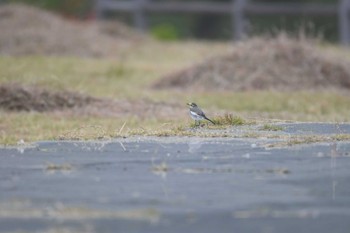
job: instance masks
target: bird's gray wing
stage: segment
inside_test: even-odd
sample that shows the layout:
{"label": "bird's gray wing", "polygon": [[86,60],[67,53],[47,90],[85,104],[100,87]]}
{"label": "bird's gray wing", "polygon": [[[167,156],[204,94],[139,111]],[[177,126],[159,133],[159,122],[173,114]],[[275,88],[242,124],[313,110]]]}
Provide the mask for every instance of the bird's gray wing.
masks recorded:
{"label": "bird's gray wing", "polygon": [[200,116],[205,117],[205,115],[203,111],[198,107],[195,107],[191,110]]}

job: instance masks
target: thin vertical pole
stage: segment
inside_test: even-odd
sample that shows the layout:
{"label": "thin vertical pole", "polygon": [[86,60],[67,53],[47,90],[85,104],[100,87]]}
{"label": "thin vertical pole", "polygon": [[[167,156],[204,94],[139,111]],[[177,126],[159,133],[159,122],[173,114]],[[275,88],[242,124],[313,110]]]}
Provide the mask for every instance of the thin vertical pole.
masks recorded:
{"label": "thin vertical pole", "polygon": [[339,30],[339,35],[341,44],[345,45],[349,45],[350,43],[350,33],[349,10],[350,0],[339,0],[338,5],[338,10]]}
{"label": "thin vertical pole", "polygon": [[144,5],[146,4],[147,0],[134,0],[134,13],[133,11],[134,19],[134,23],[137,29],[138,29],[143,32],[145,32],[146,31],[148,26],[147,23],[146,15],[144,9]]}
{"label": "thin vertical pole", "polygon": [[94,0],[94,6],[95,10],[96,18],[99,19],[103,18],[103,3],[102,1],[104,0]]}
{"label": "thin vertical pole", "polygon": [[245,27],[244,12],[244,8],[246,4],[246,0],[234,0],[232,3],[233,8],[232,11],[232,17],[233,23],[232,21],[233,31],[233,36],[234,40],[242,40],[245,33]]}

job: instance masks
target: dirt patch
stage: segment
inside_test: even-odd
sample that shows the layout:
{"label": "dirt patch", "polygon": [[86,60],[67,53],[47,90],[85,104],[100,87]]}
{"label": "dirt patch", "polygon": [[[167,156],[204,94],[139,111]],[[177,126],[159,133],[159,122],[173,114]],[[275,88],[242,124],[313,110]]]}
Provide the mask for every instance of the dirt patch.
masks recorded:
{"label": "dirt patch", "polygon": [[117,55],[122,48],[129,46],[134,42],[139,41],[143,36],[120,23],[116,21],[110,22],[99,21],[91,22],[84,22],[69,20],[63,18],[50,12],[25,5],[15,4],[9,4],[0,6],[0,55],[43,55],[66,56],[99,57]]}
{"label": "dirt patch", "polygon": [[228,90],[233,91],[256,90],[293,90],[335,88],[350,89],[350,63],[345,60],[343,56],[337,56],[329,54],[314,41],[306,39],[291,39],[284,35],[281,35],[276,38],[255,38],[239,43],[235,45],[232,52],[222,56],[211,58],[189,68],[175,72],[165,76],[152,85],[153,88],[172,88],[206,90]]}
{"label": "dirt patch", "polygon": [[48,112],[54,112],[58,115],[65,116],[86,116],[109,117],[134,116],[140,118],[145,118],[156,117],[157,119],[166,118],[175,118],[185,115],[186,108],[173,103],[157,102],[145,99],[142,99],[137,101],[121,100],[117,100],[102,98],[98,98],[68,91],[55,92],[53,91],[31,86],[25,86],[11,83],[0,85],[0,109],[7,111],[25,111]]}

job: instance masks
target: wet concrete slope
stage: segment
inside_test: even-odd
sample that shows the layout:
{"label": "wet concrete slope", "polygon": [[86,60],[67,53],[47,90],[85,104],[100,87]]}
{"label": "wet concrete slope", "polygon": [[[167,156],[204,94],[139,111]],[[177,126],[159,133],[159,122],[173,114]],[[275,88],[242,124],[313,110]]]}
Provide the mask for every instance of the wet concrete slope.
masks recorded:
{"label": "wet concrete slope", "polygon": [[350,142],[332,142],[303,145],[284,148],[268,149],[264,146],[277,141],[270,139],[228,139],[174,138],[132,138],[99,142],[41,142],[31,147],[7,148],[0,149],[0,232],[73,232],[249,232],[319,232],[350,232]]}

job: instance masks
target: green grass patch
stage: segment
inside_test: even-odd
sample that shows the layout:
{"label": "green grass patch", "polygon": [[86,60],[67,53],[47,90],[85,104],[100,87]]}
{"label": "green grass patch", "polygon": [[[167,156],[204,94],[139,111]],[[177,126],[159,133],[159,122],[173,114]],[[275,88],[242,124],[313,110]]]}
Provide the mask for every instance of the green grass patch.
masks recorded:
{"label": "green grass patch", "polygon": [[242,118],[238,116],[234,116],[233,114],[225,114],[222,116],[218,116],[214,118],[213,117],[213,122],[218,126],[236,126],[246,124],[246,121]]}

